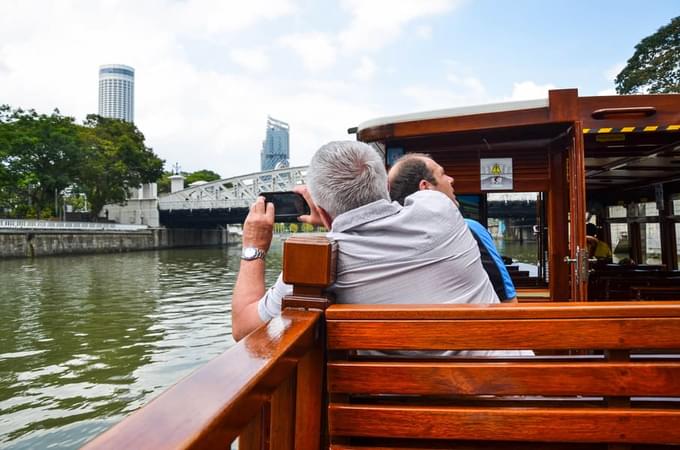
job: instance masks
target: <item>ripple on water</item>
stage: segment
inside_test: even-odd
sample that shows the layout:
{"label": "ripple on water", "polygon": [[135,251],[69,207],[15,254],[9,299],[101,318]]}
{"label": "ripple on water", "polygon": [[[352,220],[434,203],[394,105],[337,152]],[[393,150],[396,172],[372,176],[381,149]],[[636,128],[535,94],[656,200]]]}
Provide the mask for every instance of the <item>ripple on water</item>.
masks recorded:
{"label": "ripple on water", "polygon": [[[240,248],[224,249],[196,249],[85,256],[69,256],[20,261],[0,261],[0,286],[5,287],[0,300],[4,323],[0,333],[0,448],[43,448],[66,449],[77,448],[93,435],[97,434],[233,344],[231,336],[231,293],[238,270]],[[273,283],[280,266],[280,248],[274,245],[268,258],[267,279]]]}

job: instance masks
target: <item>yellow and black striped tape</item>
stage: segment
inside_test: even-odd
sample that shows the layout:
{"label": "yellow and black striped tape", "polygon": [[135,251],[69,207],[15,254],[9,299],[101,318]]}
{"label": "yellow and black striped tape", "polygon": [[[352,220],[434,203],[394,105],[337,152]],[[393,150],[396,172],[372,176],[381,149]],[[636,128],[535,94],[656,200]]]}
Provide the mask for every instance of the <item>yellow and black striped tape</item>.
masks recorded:
{"label": "yellow and black striped tape", "polygon": [[618,133],[645,132],[672,131],[680,131],[680,123],[675,125],[649,125],[641,127],[630,126],[626,127],[612,128],[602,127],[604,128],[583,128],[583,134],[595,134]]}

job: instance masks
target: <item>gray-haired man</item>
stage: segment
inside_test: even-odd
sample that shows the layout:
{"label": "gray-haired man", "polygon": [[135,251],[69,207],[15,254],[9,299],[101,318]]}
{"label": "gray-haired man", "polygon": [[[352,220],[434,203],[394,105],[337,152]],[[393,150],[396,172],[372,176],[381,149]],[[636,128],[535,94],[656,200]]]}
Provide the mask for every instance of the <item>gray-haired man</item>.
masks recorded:
{"label": "gray-haired man", "polygon": [[[300,218],[303,222],[323,225],[330,229],[328,237],[335,240],[339,246],[336,283],[331,287],[338,303],[499,303],[498,299],[481,263],[478,247],[455,204],[443,193],[429,190],[417,192],[409,197],[403,206],[389,200],[387,176],[381,156],[371,147],[361,142],[345,141],[326,144],[315,153],[308,170],[308,189],[299,189],[310,204],[311,214]],[[244,255],[233,294],[232,309],[233,338],[239,340],[257,327],[280,314],[282,297],[292,292],[280,279],[269,290],[265,290],[263,258],[271,243],[274,218],[273,206],[260,197],[253,205],[244,225],[243,238]]]}

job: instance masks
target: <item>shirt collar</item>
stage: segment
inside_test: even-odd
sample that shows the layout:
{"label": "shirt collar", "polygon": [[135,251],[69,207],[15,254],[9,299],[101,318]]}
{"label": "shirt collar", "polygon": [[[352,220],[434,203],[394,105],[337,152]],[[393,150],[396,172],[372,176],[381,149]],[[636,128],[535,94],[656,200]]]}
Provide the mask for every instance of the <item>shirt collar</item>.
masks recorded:
{"label": "shirt collar", "polygon": [[403,207],[396,202],[390,202],[384,199],[381,199],[376,201],[351,210],[339,215],[333,220],[331,230],[333,232],[344,232],[364,224],[399,213]]}

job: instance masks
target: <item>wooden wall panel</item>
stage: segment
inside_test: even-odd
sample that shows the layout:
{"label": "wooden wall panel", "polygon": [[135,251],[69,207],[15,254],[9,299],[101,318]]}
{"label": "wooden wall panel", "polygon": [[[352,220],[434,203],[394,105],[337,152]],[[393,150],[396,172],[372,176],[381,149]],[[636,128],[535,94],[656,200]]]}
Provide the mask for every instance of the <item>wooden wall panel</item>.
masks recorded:
{"label": "wooden wall panel", "polygon": [[450,148],[430,148],[413,145],[404,148],[405,152],[420,152],[429,153],[445,169],[446,173],[455,179],[454,186],[457,193],[464,194],[473,194],[480,193],[480,158],[513,158],[513,191],[522,192],[535,192],[542,191],[547,192],[550,188],[549,162],[547,149],[516,149],[499,151],[485,150],[461,150]]}

